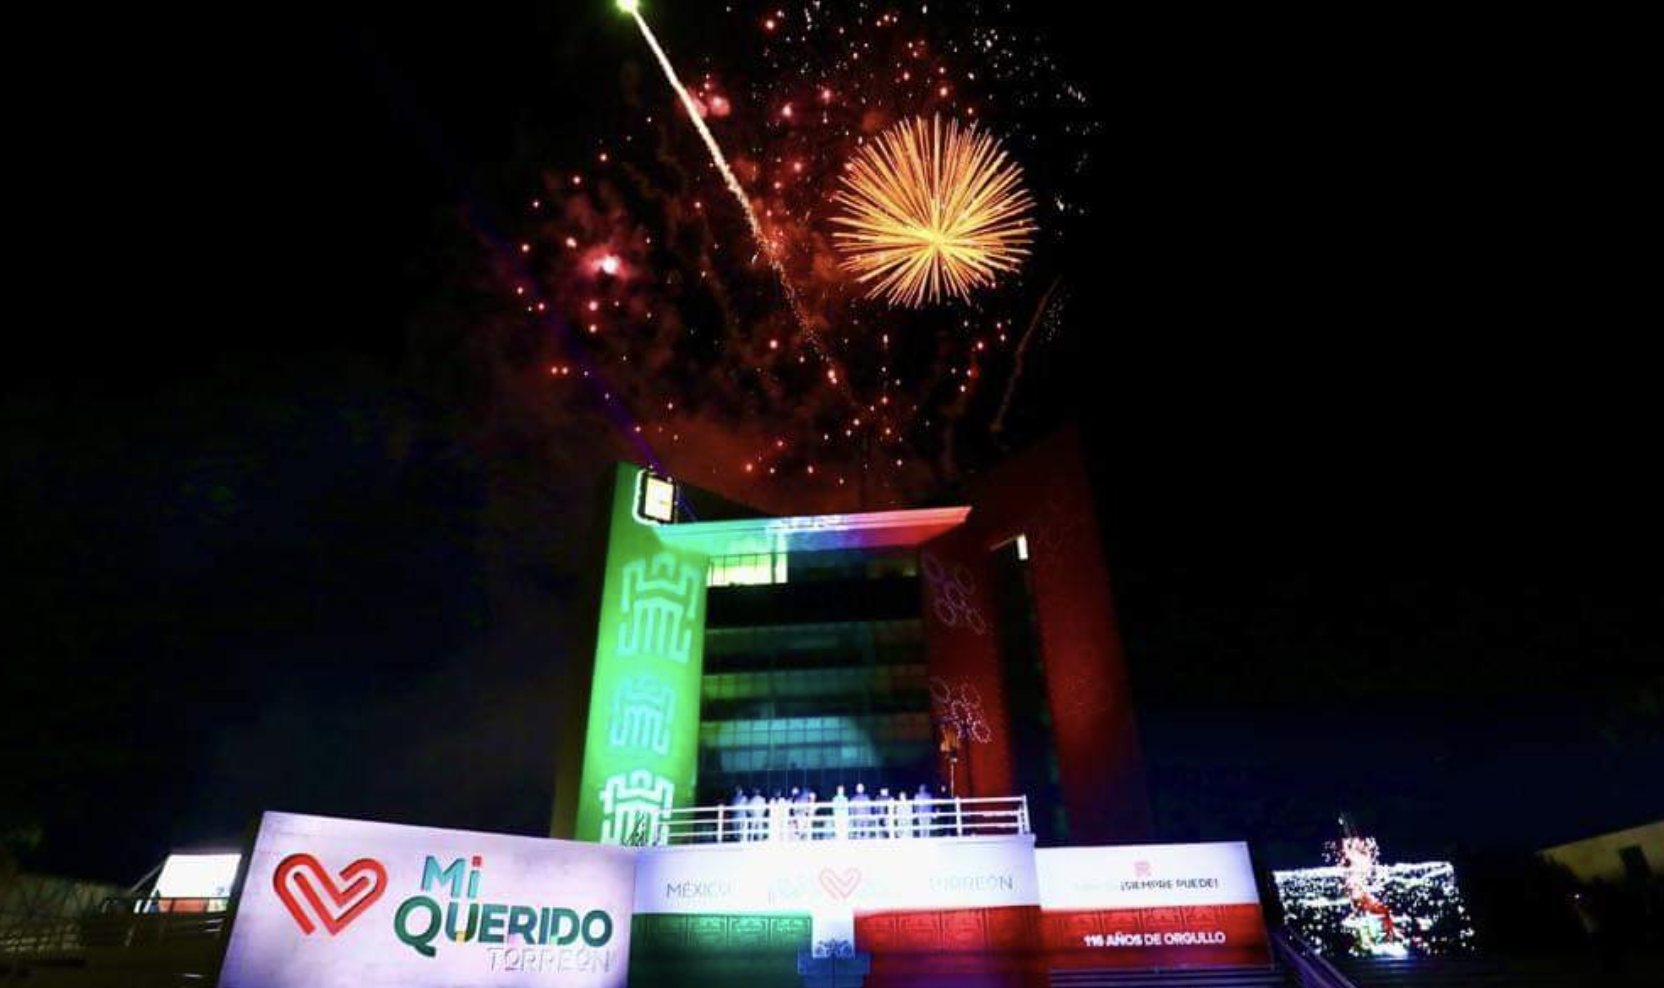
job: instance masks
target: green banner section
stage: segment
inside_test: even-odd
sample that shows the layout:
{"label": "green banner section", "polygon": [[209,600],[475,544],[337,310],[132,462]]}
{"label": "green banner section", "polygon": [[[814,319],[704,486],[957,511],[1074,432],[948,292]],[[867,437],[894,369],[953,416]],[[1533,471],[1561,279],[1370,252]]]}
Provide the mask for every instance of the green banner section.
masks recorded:
{"label": "green banner section", "polygon": [[706,556],[662,545],[655,524],[640,517],[635,509],[645,470],[622,464],[615,474],[575,838],[617,844],[654,842],[664,810],[693,803],[696,778],[706,593]]}
{"label": "green banner section", "polygon": [[804,982],[797,968],[799,952],[810,948],[812,926],[808,914],[636,914],[632,920],[630,966],[631,984],[744,986],[748,988],[801,988]]}

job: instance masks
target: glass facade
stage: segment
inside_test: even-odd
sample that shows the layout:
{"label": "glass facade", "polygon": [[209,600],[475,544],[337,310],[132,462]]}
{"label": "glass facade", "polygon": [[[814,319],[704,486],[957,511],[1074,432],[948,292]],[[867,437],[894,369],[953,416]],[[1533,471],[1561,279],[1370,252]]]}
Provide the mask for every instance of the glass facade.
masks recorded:
{"label": "glass facade", "polygon": [[751,586],[788,583],[788,553],[782,551],[751,553],[713,557],[710,561],[707,580],[708,587]]}
{"label": "glass facade", "polygon": [[736,786],[772,793],[807,786],[829,799],[838,784],[916,788],[921,782],[936,785],[922,625],[918,617],[917,558],[913,552],[840,550],[791,554],[788,583],[785,556],[713,559],[701,700],[698,783],[700,804],[726,802]]}

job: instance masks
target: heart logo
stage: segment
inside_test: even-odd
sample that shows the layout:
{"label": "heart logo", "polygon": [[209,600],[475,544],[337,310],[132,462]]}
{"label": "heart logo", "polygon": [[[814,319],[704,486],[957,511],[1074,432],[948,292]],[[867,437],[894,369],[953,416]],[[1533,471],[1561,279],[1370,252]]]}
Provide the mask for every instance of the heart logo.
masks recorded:
{"label": "heart logo", "polygon": [[828,895],[838,899],[848,899],[856,890],[862,880],[862,874],[857,868],[848,868],[840,874],[824,867],[819,874],[819,882]]}
{"label": "heart logo", "polygon": [[386,889],[388,881],[384,865],[367,857],[353,862],[339,873],[340,885],[311,854],[297,853],[286,858],[278,865],[273,878],[275,891],[304,933],[310,935],[315,931],[314,916],[331,936],[336,935],[380,898]]}

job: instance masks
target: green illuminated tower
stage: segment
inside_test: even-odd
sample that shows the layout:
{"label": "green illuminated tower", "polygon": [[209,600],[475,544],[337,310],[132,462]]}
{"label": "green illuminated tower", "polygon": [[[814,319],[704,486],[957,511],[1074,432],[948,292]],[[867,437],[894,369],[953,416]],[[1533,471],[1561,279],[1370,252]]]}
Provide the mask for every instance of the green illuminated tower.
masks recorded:
{"label": "green illuminated tower", "polygon": [[[581,737],[581,744],[565,743],[555,806],[555,835],[618,844],[649,837],[661,811],[692,804],[696,779],[707,560],[702,553],[661,543],[659,523],[674,516],[674,488],[638,467],[621,464],[613,471],[604,564],[595,628],[593,663],[570,684],[568,742]],[[572,661],[584,666],[580,653]]]}

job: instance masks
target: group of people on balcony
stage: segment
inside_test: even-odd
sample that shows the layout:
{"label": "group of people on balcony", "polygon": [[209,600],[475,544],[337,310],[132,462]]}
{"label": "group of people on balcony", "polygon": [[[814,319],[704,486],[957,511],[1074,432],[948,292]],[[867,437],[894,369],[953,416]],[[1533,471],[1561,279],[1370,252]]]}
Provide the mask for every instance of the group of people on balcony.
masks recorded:
{"label": "group of people on balcony", "polygon": [[852,795],[840,784],[831,799],[821,800],[814,789],[793,787],[789,794],[777,790],[767,798],[760,789],[738,787],[719,815],[718,832],[719,841],[904,839],[950,834],[952,810],[943,806],[949,801],[936,799],[929,786],[922,783],[912,796],[903,789],[893,795],[886,786],[869,796],[863,783],[856,783]]}

